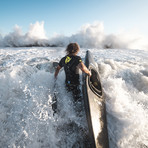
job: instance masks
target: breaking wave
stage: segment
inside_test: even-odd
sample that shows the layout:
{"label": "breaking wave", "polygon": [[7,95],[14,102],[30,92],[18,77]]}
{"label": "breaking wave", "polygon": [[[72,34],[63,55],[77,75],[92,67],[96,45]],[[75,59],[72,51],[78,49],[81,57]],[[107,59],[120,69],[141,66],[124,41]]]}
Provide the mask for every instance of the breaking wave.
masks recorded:
{"label": "breaking wave", "polygon": [[95,22],[92,24],[86,24],[82,26],[80,30],[70,36],[66,36],[58,34],[50,38],[47,38],[46,33],[44,29],[44,22],[36,22],[35,24],[31,24],[28,32],[24,34],[23,35],[22,30],[17,24],[14,28],[13,32],[11,32],[3,37],[0,34],[0,46],[3,47],[24,47],[41,46],[45,47],[50,46],[50,47],[57,46],[55,47],[60,46],[64,47],[71,42],[75,42],[79,43],[81,47],[86,48],[117,48],[142,49],[147,49],[148,47],[147,40],[139,33],[135,31],[131,31],[127,32],[123,31],[115,34],[110,34],[106,35],[104,30],[104,26],[102,22]]}

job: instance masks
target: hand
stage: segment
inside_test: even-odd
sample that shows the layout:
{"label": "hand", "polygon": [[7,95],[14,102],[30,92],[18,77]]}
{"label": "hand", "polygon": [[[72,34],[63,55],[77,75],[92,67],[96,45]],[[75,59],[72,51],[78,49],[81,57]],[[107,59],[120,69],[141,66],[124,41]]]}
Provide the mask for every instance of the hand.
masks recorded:
{"label": "hand", "polygon": [[88,75],[91,77],[92,73],[91,75],[91,71],[89,71]]}

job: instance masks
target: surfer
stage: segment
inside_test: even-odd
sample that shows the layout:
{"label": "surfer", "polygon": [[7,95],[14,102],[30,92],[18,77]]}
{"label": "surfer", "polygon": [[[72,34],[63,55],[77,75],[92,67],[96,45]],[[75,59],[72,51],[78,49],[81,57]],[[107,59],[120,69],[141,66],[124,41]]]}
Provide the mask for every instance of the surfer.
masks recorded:
{"label": "surfer", "polygon": [[80,95],[80,91],[79,87],[80,83],[79,76],[80,78],[79,73],[79,69],[83,70],[81,71],[89,75],[90,77],[91,75],[91,73],[87,68],[82,61],[81,57],[77,55],[80,50],[80,48],[78,44],[76,43],[70,43],[67,47],[65,51],[66,51],[66,56],[63,57],[60,61],[55,71],[55,75],[54,73],[55,79],[56,79],[61,68],[64,67],[64,69],[66,77],[65,82],[67,90],[72,92],[73,95],[75,100],[76,101],[81,98]]}

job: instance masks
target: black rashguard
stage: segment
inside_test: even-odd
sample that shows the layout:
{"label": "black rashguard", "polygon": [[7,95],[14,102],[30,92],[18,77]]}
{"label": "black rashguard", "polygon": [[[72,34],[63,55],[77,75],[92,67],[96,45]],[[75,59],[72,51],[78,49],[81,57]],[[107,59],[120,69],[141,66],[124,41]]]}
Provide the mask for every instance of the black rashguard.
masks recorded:
{"label": "black rashguard", "polygon": [[64,67],[64,69],[66,76],[66,84],[70,84],[77,85],[80,83],[79,80],[79,74],[78,67],[77,69],[78,64],[82,62],[82,60],[80,56],[72,56],[74,55],[70,56],[68,55],[64,57],[60,60],[59,65],[60,67]]}

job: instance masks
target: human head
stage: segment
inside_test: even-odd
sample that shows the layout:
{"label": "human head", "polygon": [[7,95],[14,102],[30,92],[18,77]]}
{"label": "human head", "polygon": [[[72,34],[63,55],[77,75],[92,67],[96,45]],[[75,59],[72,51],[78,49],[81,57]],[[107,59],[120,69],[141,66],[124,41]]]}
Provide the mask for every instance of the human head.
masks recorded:
{"label": "human head", "polygon": [[71,43],[67,46],[66,51],[66,53],[69,54],[77,54],[79,52],[80,48],[78,44],[76,43]]}

